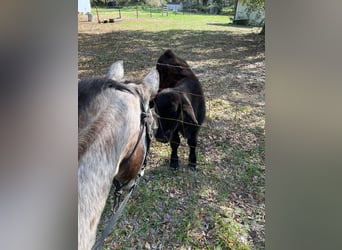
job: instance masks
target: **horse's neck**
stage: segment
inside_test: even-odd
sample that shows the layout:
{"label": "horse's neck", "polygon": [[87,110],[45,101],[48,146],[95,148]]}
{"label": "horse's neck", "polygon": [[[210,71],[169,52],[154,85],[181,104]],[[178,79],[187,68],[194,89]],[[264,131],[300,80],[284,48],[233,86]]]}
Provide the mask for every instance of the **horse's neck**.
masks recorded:
{"label": "horse's neck", "polygon": [[85,114],[81,114],[79,120],[79,147],[82,142],[82,138],[86,138],[84,143],[87,148],[84,157],[88,159],[84,161],[96,165],[109,165],[110,167],[106,170],[112,179],[118,173],[118,165],[121,161],[129,152],[131,147],[134,147],[134,143],[136,142],[140,128],[140,108],[139,101],[131,93],[109,93],[105,96],[101,97],[102,103],[95,103],[89,107]]}
{"label": "horse's neck", "polygon": [[[85,231],[80,233],[84,235],[89,235],[93,242],[95,239],[96,229],[107,198],[110,191],[113,179],[118,172],[120,163],[130,152],[130,150],[137,140],[140,123],[139,114],[135,107],[131,106],[125,112],[109,108],[101,112],[96,119],[98,125],[103,124],[97,132],[95,139],[87,149],[79,160],[78,177],[78,191],[83,194],[79,198],[79,217],[83,221],[79,221],[79,225],[92,225],[91,229],[85,228],[80,229]],[[88,210],[88,204],[96,204],[93,209]],[[88,128],[88,124],[84,129]],[[113,105],[112,107],[117,107]]]}

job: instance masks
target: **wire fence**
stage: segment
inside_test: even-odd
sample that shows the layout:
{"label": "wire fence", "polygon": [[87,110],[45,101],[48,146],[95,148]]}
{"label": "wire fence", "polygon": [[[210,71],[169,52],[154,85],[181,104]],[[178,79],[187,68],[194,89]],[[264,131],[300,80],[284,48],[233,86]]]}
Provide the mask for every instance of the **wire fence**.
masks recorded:
{"label": "wire fence", "polygon": [[164,16],[175,15],[192,15],[196,13],[194,9],[188,8],[184,8],[180,10],[177,9],[175,10],[170,9],[167,5],[163,5],[159,7],[155,7],[148,5],[142,5],[120,6],[114,6],[109,8],[105,7],[99,7],[94,4],[92,13],[96,15],[99,22],[103,22],[105,23],[109,21],[107,20],[108,16],[116,17],[114,19],[120,19],[124,17],[136,17],[137,19],[141,18],[150,17]]}
{"label": "wire fence", "polygon": [[[266,103],[262,102],[256,102],[239,98],[234,98],[227,96],[223,97],[222,99],[238,105],[248,105],[256,107],[264,107]],[[113,57],[108,55],[91,53],[86,52],[82,51],[78,51],[78,57],[83,56],[83,57],[87,57],[98,58],[106,60],[112,60]],[[155,67],[156,65],[160,65],[170,67],[180,68],[185,69],[189,69],[194,72],[195,68],[188,66],[190,67],[183,67],[185,66],[167,64],[155,62],[146,62],[145,60],[144,64],[148,67]],[[218,98],[216,94],[209,94],[214,92],[209,90],[208,88],[209,92],[202,96],[207,100],[213,98]],[[193,95],[197,95],[199,94],[192,93],[188,93],[186,94]]]}
{"label": "wire fence", "polygon": [[[238,149],[241,145],[230,141],[234,141],[233,137],[242,138],[251,129],[247,126],[243,125],[247,121],[243,121],[243,116],[246,111],[244,111],[244,107],[249,107],[260,110],[263,116],[265,102],[256,102],[239,98],[228,97],[230,95],[219,96],[216,94],[212,94],[214,86],[212,85],[205,85],[205,94],[201,95],[194,93],[175,91],[185,94],[204,98],[206,107],[206,117],[204,123],[200,125],[184,121],[181,116],[177,118],[161,117],[154,112],[155,118],[168,120],[176,122],[182,126],[182,124],[200,127],[198,141],[196,149],[197,161],[197,165],[203,166],[212,161],[208,155],[208,144],[214,147],[221,143],[229,145],[232,148]],[[163,144],[154,139],[151,148],[152,153],[147,159],[158,165],[165,165],[171,158],[171,150],[169,143]],[[181,169],[186,164],[181,164],[188,159],[189,150],[192,146],[188,145],[185,139],[180,136],[180,142],[174,140],[173,143],[179,143],[178,153]],[[186,67],[178,65],[165,64],[153,62],[145,62],[147,67],[156,67],[157,64],[168,67],[174,67],[178,68],[191,69],[191,67]],[[97,57],[103,59],[109,59],[109,57],[105,55],[99,55],[91,53],[79,52],[79,56],[86,56]],[[228,130],[227,138],[221,138],[222,142],[216,142],[215,138],[220,136],[221,132],[223,129],[227,132]],[[219,107],[222,101],[226,103],[223,107]],[[226,91],[222,90],[221,95]],[[219,136],[210,136],[214,134]],[[225,120],[220,118],[225,117]]]}

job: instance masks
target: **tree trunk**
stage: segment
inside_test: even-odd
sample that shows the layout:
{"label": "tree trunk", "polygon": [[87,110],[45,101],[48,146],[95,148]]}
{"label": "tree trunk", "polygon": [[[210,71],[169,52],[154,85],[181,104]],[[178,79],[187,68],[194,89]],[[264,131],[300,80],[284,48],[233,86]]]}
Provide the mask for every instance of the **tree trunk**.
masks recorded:
{"label": "tree trunk", "polygon": [[259,34],[261,35],[265,35],[265,22],[263,26],[263,27]]}

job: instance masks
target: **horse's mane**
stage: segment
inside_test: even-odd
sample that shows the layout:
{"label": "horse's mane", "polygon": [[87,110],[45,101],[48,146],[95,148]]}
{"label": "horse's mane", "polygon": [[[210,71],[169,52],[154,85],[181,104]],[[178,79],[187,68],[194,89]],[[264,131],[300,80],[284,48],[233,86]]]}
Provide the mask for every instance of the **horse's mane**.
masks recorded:
{"label": "horse's mane", "polygon": [[[134,94],[135,92],[133,86],[127,85],[128,81],[120,82],[115,81],[111,79],[103,78],[91,78],[81,80],[78,85],[78,114],[80,120],[80,115],[85,112],[95,98],[100,94],[108,89],[115,89],[121,91],[128,92]],[[99,117],[83,130],[79,131],[79,136],[78,153],[79,159],[84,153],[87,149],[90,144],[95,140],[97,133],[101,130],[104,125],[103,117]]]}
{"label": "horse's mane", "polygon": [[79,82],[78,87],[78,108],[79,112],[82,111],[87,108],[93,99],[99,94],[109,88],[114,88],[118,90],[133,93],[131,88],[130,88],[126,85],[122,83],[120,83],[111,79],[103,78],[93,78],[91,79],[84,79]]}

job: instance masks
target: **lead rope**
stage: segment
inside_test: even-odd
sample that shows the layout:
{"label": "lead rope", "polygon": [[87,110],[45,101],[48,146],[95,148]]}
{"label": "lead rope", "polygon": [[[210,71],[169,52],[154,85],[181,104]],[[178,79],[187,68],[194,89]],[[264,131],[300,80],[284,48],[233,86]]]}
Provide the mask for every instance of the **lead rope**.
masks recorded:
{"label": "lead rope", "polygon": [[[144,165],[142,166],[141,170],[136,179],[135,184],[131,187],[129,192],[124,199],[115,213],[113,212],[111,216],[108,221],[107,225],[106,226],[102,232],[101,237],[97,240],[92,248],[92,250],[100,250],[103,244],[105,239],[110,233],[112,229],[117,222],[121,215],[123,210],[127,203],[134,189],[139,183],[140,179],[143,175],[144,173],[145,165],[146,161],[144,161]],[[117,189],[116,188],[114,202],[113,208],[114,206],[115,208],[118,203],[122,193],[122,192],[121,188],[125,185],[121,185],[119,190]]]}

